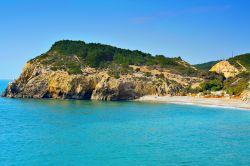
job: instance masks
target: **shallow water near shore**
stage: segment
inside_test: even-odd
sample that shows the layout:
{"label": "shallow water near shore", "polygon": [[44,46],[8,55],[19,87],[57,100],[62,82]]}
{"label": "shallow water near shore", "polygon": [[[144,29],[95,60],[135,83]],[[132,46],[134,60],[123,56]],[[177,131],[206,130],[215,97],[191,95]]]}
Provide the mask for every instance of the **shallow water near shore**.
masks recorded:
{"label": "shallow water near shore", "polygon": [[[233,109],[205,107],[190,105],[184,105],[157,103],[133,102],[111,102],[89,101],[65,100],[45,100],[0,98],[0,165],[88,165],[92,166],[113,165],[125,166],[130,165],[155,165],[159,166],[164,165],[250,165],[250,112]],[[5,80],[0,80],[0,92],[6,87],[9,81]]]}

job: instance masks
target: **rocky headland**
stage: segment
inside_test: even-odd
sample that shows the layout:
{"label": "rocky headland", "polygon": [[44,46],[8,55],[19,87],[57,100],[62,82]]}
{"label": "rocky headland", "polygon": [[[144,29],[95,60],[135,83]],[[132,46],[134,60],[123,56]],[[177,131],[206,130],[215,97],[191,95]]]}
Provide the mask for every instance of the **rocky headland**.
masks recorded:
{"label": "rocky headland", "polygon": [[[133,51],[114,47],[106,45],[90,43],[90,44],[80,41],[72,41],[66,40],[57,42],[53,45],[49,51],[27,62],[19,78],[8,85],[8,86],[1,96],[13,98],[51,98],[60,99],[99,100],[133,100],[141,97],[150,95],[157,96],[184,96],[211,95],[213,91],[223,91],[223,95],[227,95],[241,98],[245,101],[249,101],[249,68],[237,60],[235,67],[230,61],[223,61],[211,67],[211,71],[204,71],[183,61],[180,57],[174,58],[168,58],[162,55],[153,56],[139,51]],[[233,86],[238,87],[239,85],[240,89],[229,89]]]}

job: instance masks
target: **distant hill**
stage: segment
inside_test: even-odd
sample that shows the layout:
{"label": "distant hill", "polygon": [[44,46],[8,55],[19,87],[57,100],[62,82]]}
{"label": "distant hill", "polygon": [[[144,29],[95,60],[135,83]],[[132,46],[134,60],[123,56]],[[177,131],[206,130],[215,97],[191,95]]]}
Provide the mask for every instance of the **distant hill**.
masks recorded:
{"label": "distant hill", "polygon": [[246,54],[239,55],[232,58],[229,58],[228,60],[230,63],[231,64],[235,66],[235,67],[240,69],[243,65],[249,72],[250,70],[250,53],[246,53]]}
{"label": "distant hill", "polygon": [[249,85],[250,79],[250,54],[248,53],[249,54],[244,54],[233,57],[226,60],[221,61],[215,64],[209,71],[212,71],[217,73],[222,74],[227,78],[223,82],[223,90],[224,90],[230,95],[240,96],[241,94],[244,96],[243,94],[248,94],[247,89]]}
{"label": "distant hill", "polygon": [[250,70],[250,54],[248,53],[249,54],[244,54],[233,57],[228,59],[229,60],[224,60],[219,62],[212,66],[212,68],[208,71],[213,71],[219,73],[223,73],[227,78],[230,77],[234,77],[239,74],[243,72],[249,72]]}
{"label": "distant hill", "polygon": [[[227,61],[233,66],[239,70],[242,70],[242,68],[246,68],[247,71],[250,71],[250,53],[246,53],[246,54],[237,55],[237,56],[230,58],[224,61]],[[199,70],[208,71],[215,65],[220,62],[222,61],[220,60],[215,60],[217,61],[212,61],[204,63],[193,65],[195,67]]]}
{"label": "distant hill", "polygon": [[192,65],[199,70],[203,70],[208,71],[217,63],[221,61],[219,60],[215,61],[212,61],[200,64]]}

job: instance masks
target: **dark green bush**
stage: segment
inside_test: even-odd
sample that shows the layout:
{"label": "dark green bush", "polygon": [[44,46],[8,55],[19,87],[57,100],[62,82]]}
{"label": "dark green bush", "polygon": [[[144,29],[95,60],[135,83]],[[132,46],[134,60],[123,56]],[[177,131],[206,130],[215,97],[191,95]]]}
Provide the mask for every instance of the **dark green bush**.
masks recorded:
{"label": "dark green bush", "polygon": [[248,83],[246,82],[242,82],[234,86],[228,87],[227,92],[228,94],[238,96],[248,87]]}
{"label": "dark green bush", "polygon": [[153,75],[149,72],[146,72],[145,75],[147,77],[151,77]]}
{"label": "dark green bush", "polygon": [[204,91],[202,92],[207,91],[217,91],[222,89],[223,87],[222,83],[220,81],[216,80],[210,80],[212,81],[202,83],[201,86],[201,91]]}

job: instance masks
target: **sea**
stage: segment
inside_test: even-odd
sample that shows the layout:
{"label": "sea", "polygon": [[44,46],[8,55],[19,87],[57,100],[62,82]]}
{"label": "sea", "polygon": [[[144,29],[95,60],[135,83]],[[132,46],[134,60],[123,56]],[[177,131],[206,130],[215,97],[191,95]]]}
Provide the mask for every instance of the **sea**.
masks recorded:
{"label": "sea", "polygon": [[[217,107],[205,107],[190,105],[167,104],[140,102],[116,102],[69,100],[37,99],[20,99],[0,98],[0,166],[7,166],[73,166],[77,165],[86,166],[200,166],[250,166],[250,111]],[[2,92],[6,87],[10,80],[0,80],[0,91]]]}

